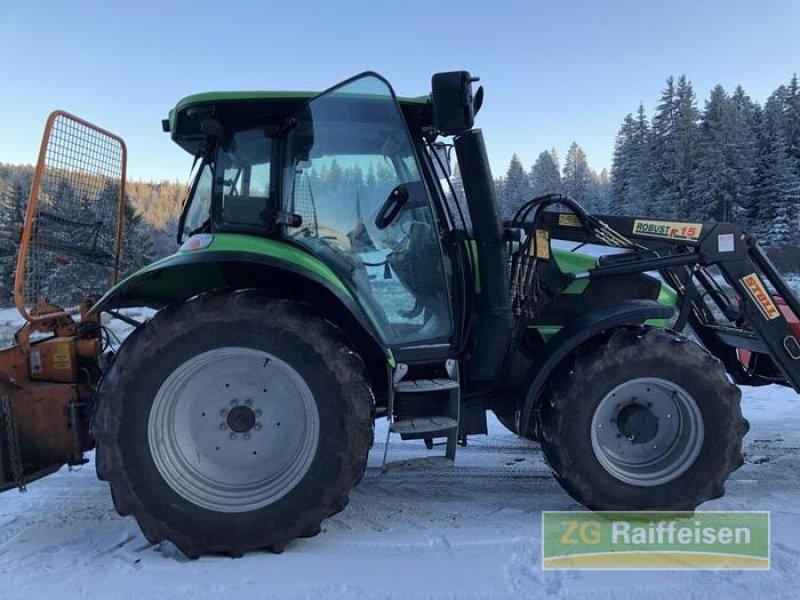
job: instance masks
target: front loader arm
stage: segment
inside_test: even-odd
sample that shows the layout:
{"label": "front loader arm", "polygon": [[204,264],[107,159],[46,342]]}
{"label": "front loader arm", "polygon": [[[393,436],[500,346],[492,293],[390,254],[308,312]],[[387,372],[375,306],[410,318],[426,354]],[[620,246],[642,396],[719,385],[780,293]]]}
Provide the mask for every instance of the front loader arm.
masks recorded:
{"label": "front loader arm", "polygon": [[[782,375],[782,380],[770,381],[789,385],[800,393],[800,344],[785,315],[776,304],[776,295],[782,298],[791,313],[800,317],[800,302],[755,239],[733,223],[667,221],[621,216],[599,216],[595,218],[620,237],[599,236],[574,215],[567,213],[544,213],[541,219],[541,227],[549,231],[551,238],[626,248],[627,252],[601,257],[595,267],[574,277],[596,279],[634,273],[656,271],[678,292],[680,312],[676,324],[677,330],[689,323],[707,348],[721,360],[736,383],[757,385],[766,381],[750,372],[737,360],[736,349],[741,348],[770,357]],[[726,295],[712,275],[710,268],[717,268],[722,278],[735,292],[735,299]],[[619,238],[628,242],[627,248]]]}

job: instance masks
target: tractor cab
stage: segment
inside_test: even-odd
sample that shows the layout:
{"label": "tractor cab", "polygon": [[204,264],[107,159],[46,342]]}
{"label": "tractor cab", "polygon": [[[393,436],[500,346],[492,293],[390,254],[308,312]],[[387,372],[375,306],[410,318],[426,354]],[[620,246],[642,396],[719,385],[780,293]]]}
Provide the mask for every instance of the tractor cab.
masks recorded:
{"label": "tractor cab", "polygon": [[437,214],[432,196],[438,192],[419,157],[424,150],[414,142],[407,124],[409,115],[421,116],[426,108],[424,100],[397,100],[389,84],[375,74],[364,74],[313,98],[304,93],[236,94],[206,94],[183,99],[166,123],[177,143],[197,156],[200,162],[179,223],[179,242],[192,249],[204,239],[213,250],[215,237],[249,235],[278,241],[300,248],[329,267],[357,303],[382,342],[390,346],[426,343],[447,343],[454,331],[439,233],[441,214]]}

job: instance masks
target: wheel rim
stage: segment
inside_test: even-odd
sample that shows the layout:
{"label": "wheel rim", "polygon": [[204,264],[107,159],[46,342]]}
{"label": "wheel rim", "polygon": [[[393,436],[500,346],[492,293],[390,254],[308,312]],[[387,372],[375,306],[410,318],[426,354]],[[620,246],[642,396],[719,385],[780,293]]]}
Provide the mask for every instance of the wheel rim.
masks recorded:
{"label": "wheel rim", "polygon": [[242,512],[251,511],[273,503],[293,489],[308,471],[315,456],[319,437],[319,415],[313,394],[301,376],[286,362],[267,352],[245,347],[224,347],[204,352],[186,361],[168,376],[155,395],[148,423],[148,442],[155,465],[166,483],[183,498],[201,507],[220,512]]}
{"label": "wheel rim", "polygon": [[592,419],[591,430],[592,448],[597,459],[609,474],[626,483],[638,486],[656,486],[672,481],[688,470],[699,455],[704,440],[704,427],[701,413],[693,397],[681,387],[672,382],[657,378],[637,378],[617,386],[601,400]]}

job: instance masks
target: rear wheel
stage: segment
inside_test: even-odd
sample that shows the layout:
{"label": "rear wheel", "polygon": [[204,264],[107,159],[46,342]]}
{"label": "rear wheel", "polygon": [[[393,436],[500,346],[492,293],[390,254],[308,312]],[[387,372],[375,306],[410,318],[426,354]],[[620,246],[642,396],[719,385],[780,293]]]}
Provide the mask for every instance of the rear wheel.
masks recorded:
{"label": "rear wheel", "polygon": [[698,345],[677,334],[657,329],[619,330],[605,344],[578,356],[570,372],[557,379],[552,388],[550,399],[542,408],[543,451],[559,482],[571,496],[589,508],[597,510],[692,510],[701,502],[724,495],[724,484],[730,474],[742,464],[741,444],[749,425],[740,412],[740,390],[728,381],[722,365]]}
{"label": "rear wheel", "polygon": [[101,386],[96,429],[104,454],[97,468],[110,483],[119,513],[133,515],[150,542],[169,540],[190,557],[213,551],[236,554],[264,548],[280,552],[290,539],[319,533],[321,520],[345,508],[349,492],[363,474],[370,440],[372,400],[360,360],[349,350],[340,331],[295,303],[268,299],[254,292],[204,296],[161,312],[126,341]]}

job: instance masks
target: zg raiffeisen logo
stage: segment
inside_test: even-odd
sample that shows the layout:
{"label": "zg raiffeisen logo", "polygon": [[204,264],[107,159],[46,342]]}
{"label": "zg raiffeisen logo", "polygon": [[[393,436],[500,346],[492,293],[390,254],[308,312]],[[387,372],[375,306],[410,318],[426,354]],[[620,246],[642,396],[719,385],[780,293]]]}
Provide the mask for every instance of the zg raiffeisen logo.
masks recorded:
{"label": "zg raiffeisen logo", "polygon": [[542,569],[642,569],[704,569],[765,570],[770,569],[770,512],[726,512],[722,511],[686,513],[641,512],[546,512],[542,513]]}

